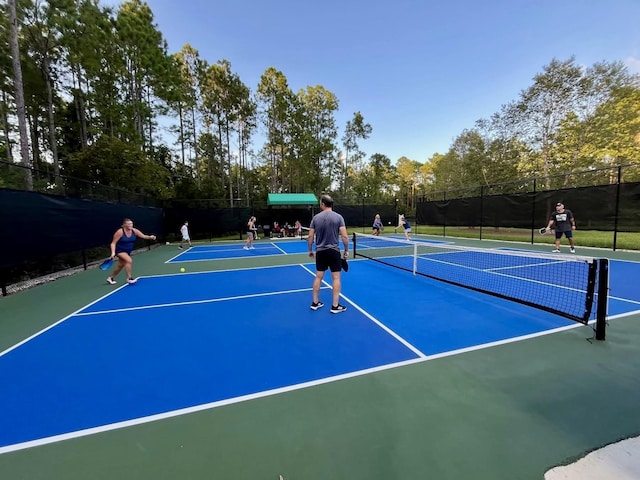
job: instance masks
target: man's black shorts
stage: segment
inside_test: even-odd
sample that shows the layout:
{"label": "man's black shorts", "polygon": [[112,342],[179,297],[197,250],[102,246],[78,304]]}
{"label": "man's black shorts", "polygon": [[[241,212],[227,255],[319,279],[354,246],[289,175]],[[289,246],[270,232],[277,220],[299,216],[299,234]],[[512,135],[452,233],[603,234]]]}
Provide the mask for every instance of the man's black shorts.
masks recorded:
{"label": "man's black shorts", "polygon": [[331,272],[339,272],[341,269],[341,255],[339,250],[333,249],[325,249],[317,251],[315,256],[316,260],[316,267],[317,271],[325,271],[329,268]]}
{"label": "man's black shorts", "polygon": [[564,231],[560,231],[556,230],[555,233],[555,237],[556,239],[560,239],[563,235],[563,233],[566,237],[567,238],[572,238],[572,230]]}

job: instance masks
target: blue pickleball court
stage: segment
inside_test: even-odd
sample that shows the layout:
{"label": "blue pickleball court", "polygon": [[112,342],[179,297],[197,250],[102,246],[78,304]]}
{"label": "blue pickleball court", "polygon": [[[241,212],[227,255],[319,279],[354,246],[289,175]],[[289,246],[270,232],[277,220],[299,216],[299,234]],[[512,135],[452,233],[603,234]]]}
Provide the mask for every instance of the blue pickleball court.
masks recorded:
{"label": "blue pickleball court", "polygon": [[[0,401],[0,452],[134,424],[375,371],[560,330],[577,327],[577,323],[546,312],[358,259],[344,277],[343,302],[349,309],[340,315],[329,314],[330,290],[326,284],[320,293],[326,308],[310,311],[313,264],[144,277],[134,286],[121,287],[23,343],[0,354],[0,381],[4,388]],[[624,279],[639,272],[638,263],[612,261],[610,316],[620,316],[640,311],[640,296]],[[305,242],[290,242],[291,248],[306,247]]]}

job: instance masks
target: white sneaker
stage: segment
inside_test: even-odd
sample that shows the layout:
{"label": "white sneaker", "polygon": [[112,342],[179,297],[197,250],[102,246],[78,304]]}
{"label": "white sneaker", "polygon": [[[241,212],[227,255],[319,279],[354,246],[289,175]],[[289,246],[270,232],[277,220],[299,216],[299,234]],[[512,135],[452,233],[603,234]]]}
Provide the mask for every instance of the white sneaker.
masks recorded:
{"label": "white sneaker", "polygon": [[250,249],[246,246],[244,246],[243,248],[244,250],[248,250]]}
{"label": "white sneaker", "polygon": [[571,248],[570,251],[572,253],[576,253],[575,250],[575,248]]}
{"label": "white sneaker", "polygon": [[252,246],[251,245],[250,249],[253,250],[256,248]]}
{"label": "white sneaker", "polygon": [[137,282],[137,278],[129,278],[128,280],[127,278],[127,283],[130,285],[135,284]]}
{"label": "white sneaker", "polygon": [[560,253],[560,250],[559,249],[555,249],[551,252],[554,253]]}
{"label": "white sneaker", "polygon": [[111,285],[115,285],[117,283],[116,281],[111,278],[113,277],[107,277],[106,282],[107,280],[107,283]]}

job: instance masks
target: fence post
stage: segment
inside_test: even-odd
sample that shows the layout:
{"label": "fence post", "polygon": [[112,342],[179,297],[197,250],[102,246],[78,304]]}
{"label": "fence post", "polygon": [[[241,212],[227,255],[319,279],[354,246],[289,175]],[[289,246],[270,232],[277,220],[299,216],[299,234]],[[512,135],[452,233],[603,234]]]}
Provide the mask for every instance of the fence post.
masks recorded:
{"label": "fence post", "polygon": [[480,218],[479,239],[482,240],[483,233],[484,213],[484,186],[480,186]]}
{"label": "fence post", "polygon": [[613,251],[616,251],[617,241],[618,221],[619,215],[619,211],[620,193],[621,185],[622,167],[623,166],[619,165],[617,171],[616,199],[615,205],[614,226]]}
{"label": "fence post", "polygon": [[[447,217],[447,213],[445,210],[443,217],[443,237],[446,237],[446,229]],[[444,208],[448,208],[446,206],[446,191],[444,191],[443,194],[443,202],[445,203]]]}
{"label": "fence post", "polygon": [[2,294],[2,296],[7,296],[7,287],[8,279],[7,281],[8,276],[6,273],[6,271],[8,267],[3,267],[1,268],[0,269],[0,286]]}
{"label": "fence post", "polygon": [[534,243],[536,219],[535,217],[536,215],[536,204],[537,184],[537,180],[535,177],[533,180],[533,191],[532,206],[531,229],[531,244],[533,245]]}

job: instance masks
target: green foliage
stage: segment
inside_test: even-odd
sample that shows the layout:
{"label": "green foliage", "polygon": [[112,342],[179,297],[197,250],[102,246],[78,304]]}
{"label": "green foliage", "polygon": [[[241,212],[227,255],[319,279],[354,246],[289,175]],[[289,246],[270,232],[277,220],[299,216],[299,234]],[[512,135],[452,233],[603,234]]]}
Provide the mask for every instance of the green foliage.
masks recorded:
{"label": "green foliage", "polygon": [[172,192],[172,187],[170,183],[170,173],[166,168],[147,158],[141,150],[114,137],[102,136],[96,143],[85,150],[68,156],[64,163],[64,173],[68,176],[79,178],[95,183],[161,198],[168,198]]}
{"label": "green foliage", "polygon": [[350,176],[357,174],[363,170],[362,161],[366,154],[360,150],[358,141],[367,139],[371,134],[373,129],[369,123],[365,123],[363,115],[359,111],[354,113],[353,118],[346,123],[345,130],[342,140],[342,145],[345,151],[341,153],[342,161],[336,164],[337,168],[334,173],[339,175],[340,181],[340,191],[343,198],[357,199],[361,193],[350,188]]}
{"label": "green foliage", "polygon": [[[307,86],[293,93],[284,74],[273,65],[265,70],[254,93],[232,69],[230,60],[207,61],[188,43],[171,56],[149,5],[141,0],[128,0],[115,7],[105,7],[95,0],[22,0],[18,2],[19,38],[32,164],[38,173],[57,168],[57,156],[66,174],[154,195],[225,198],[230,206],[239,199],[247,206],[271,192],[331,191],[343,202],[359,202],[364,198],[400,202],[410,209],[418,196],[447,190],[449,198],[487,191],[520,191],[529,185],[517,179],[545,177],[545,189],[614,182],[618,179],[606,167],[640,162],[640,80],[619,62],[600,62],[583,68],[573,57],[564,60],[552,59],[517,98],[503,106],[490,119],[481,119],[456,137],[448,151],[421,162],[404,157],[390,160],[381,152],[368,156],[359,146],[374,130],[358,110],[346,124],[340,137],[335,118],[340,99],[321,85]],[[9,27],[6,1],[0,6],[0,87],[2,94],[3,137],[16,135],[16,113],[9,48]],[[174,118],[168,129],[176,135],[175,145],[166,146],[159,126],[161,119]],[[625,180],[640,179],[640,166],[625,167]],[[266,138],[264,145],[251,145],[259,125]],[[36,178],[36,187],[50,188],[49,179]],[[571,175],[584,170],[591,174]]]}
{"label": "green foliage", "polygon": [[395,202],[396,193],[394,187],[398,182],[397,170],[389,158],[381,154],[374,154],[359,172],[355,173],[352,178],[352,188],[357,199],[365,199],[367,203],[378,204],[389,203],[391,204]]}

